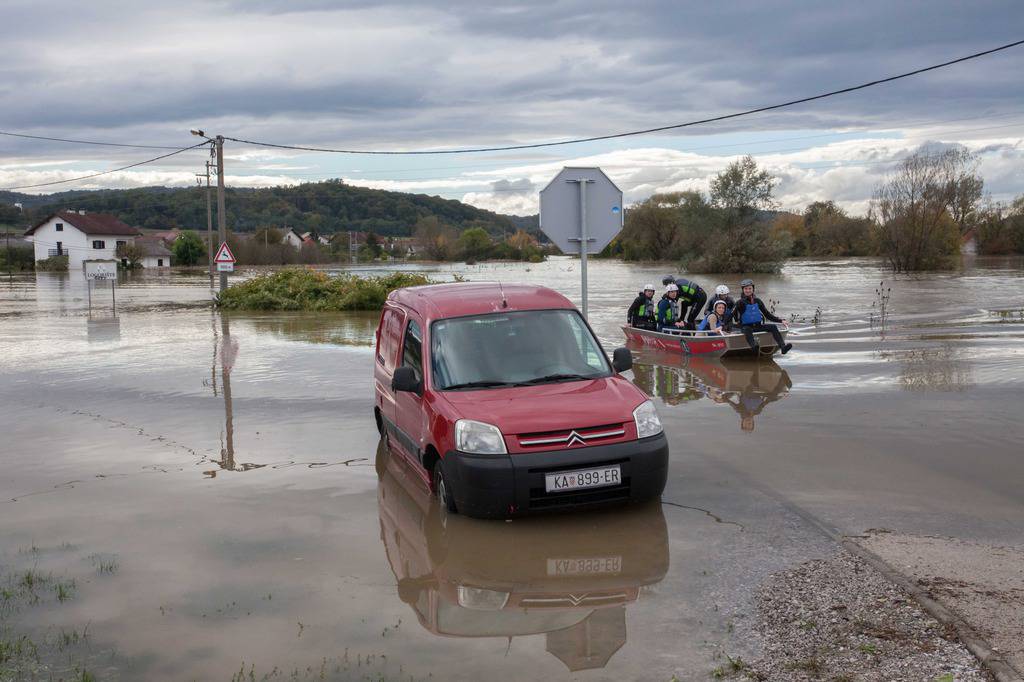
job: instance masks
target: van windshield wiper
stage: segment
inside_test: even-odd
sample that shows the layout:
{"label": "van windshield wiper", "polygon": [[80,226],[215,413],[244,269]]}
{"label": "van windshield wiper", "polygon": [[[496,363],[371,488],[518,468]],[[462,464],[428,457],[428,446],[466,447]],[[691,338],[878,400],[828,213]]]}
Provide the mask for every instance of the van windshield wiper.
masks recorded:
{"label": "van windshield wiper", "polygon": [[591,379],[597,378],[601,375],[585,375],[573,373],[556,373],[528,380],[520,383],[527,385],[563,381]]}
{"label": "van windshield wiper", "polygon": [[468,388],[483,388],[507,386],[513,386],[518,385],[517,383],[499,380],[479,380],[475,381],[454,384],[444,387],[444,390],[452,390]]}

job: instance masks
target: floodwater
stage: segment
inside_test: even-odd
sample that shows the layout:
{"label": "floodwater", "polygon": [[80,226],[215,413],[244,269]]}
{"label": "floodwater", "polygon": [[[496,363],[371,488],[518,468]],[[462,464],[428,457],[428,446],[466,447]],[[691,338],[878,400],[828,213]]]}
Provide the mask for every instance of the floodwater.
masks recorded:
{"label": "floodwater", "polygon": [[[729,655],[757,656],[751,596],[768,574],[832,550],[817,524],[855,535],[873,527],[1015,544],[1024,543],[1024,463],[1020,417],[1024,368],[1024,258],[973,259],[951,273],[893,277],[869,259],[793,262],[778,276],[757,278],[760,295],[793,323],[794,351],[773,361],[719,361],[637,351],[632,379],[656,401],[670,438],[672,465],[662,505],[502,522],[440,517],[419,477],[378,442],[372,418],[371,343],[376,314],[218,314],[210,308],[207,278],[194,274],[147,274],[91,291],[76,275],[17,275],[0,285],[0,585],[29,568],[76,582],[72,598],[0,609],[0,624],[41,642],[43,679],[85,666],[100,679],[230,680],[240,672],[258,679],[687,679],[705,676]],[[664,276],[663,268],[599,261],[591,264],[590,320],[608,350],[622,344],[620,321],[637,289]],[[543,283],[578,299],[578,263],[554,258],[546,263],[419,266],[437,277]],[[58,632],[88,631],[85,645],[49,647]],[[693,275],[708,288],[719,278]]]}

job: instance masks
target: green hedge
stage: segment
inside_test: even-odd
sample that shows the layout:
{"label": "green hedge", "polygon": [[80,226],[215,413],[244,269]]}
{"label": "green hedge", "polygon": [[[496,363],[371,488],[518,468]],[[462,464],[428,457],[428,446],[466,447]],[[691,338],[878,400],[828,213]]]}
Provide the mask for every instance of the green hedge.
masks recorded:
{"label": "green hedge", "polygon": [[361,277],[353,275],[329,276],[322,272],[310,269],[290,268],[257,277],[231,287],[221,294],[218,300],[222,308],[233,310],[281,310],[324,311],[377,310],[382,308],[388,294],[395,289],[435,283],[424,275],[412,273],[395,273],[378,277]]}

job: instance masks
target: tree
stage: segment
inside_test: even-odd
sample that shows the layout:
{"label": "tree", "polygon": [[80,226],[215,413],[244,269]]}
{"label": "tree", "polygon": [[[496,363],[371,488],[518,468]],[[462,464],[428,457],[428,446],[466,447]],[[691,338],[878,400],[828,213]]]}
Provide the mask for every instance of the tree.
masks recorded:
{"label": "tree", "polygon": [[731,164],[712,181],[710,187],[710,201],[713,206],[732,213],[728,218],[730,222],[744,221],[749,219],[756,210],[771,209],[774,205],[772,196],[775,180],[768,171],[759,169],[754,159],[749,155]]}
{"label": "tree", "polygon": [[189,230],[184,230],[174,242],[171,249],[176,263],[180,265],[194,265],[198,263],[203,255],[205,250],[205,246],[203,241],[195,231]]}
{"label": "tree", "polygon": [[983,195],[984,180],[976,174],[978,163],[977,155],[963,148],[955,148],[947,152],[951,187],[948,208],[952,219],[957,224],[960,235],[964,235],[977,224],[979,203]]}
{"label": "tree", "polygon": [[371,231],[367,233],[364,244],[360,250],[364,250],[371,260],[376,260],[380,258],[383,253],[383,248],[380,242],[380,238]]}
{"label": "tree", "polygon": [[127,242],[116,247],[116,256],[120,259],[127,262],[127,269],[136,269],[141,267],[141,262],[145,254],[140,246]]}
{"label": "tree", "polygon": [[618,253],[626,260],[673,260],[701,253],[712,226],[715,222],[713,212],[702,193],[694,191],[655,194],[630,208],[626,215],[624,229],[616,240]]}
{"label": "tree", "polygon": [[813,202],[806,207],[804,214],[804,231],[803,246],[805,255],[836,257],[845,256],[866,255],[870,250],[870,221],[848,216],[844,210],[830,200]]}
{"label": "tree", "polygon": [[459,237],[456,243],[456,249],[460,257],[467,262],[472,262],[487,258],[493,247],[493,243],[489,234],[482,227],[476,227],[464,231]]}
{"label": "tree", "polygon": [[430,260],[444,261],[453,259],[455,255],[455,245],[457,234],[454,228],[444,224],[435,216],[428,216],[418,220],[414,228],[414,235],[424,254]]}
{"label": "tree", "polygon": [[772,222],[771,230],[774,237],[789,239],[792,245],[791,254],[795,256],[803,256],[808,254],[807,235],[805,224],[805,218],[799,215],[787,212],[779,214]]}
{"label": "tree", "polygon": [[778,272],[792,245],[786,234],[772,231],[770,223],[758,215],[758,211],[770,209],[774,206],[772,195],[775,180],[768,171],[759,169],[753,158],[748,156],[729,165],[711,182],[710,203],[718,210],[719,224],[713,235],[707,241],[702,254],[684,261],[691,269],[702,272]]}
{"label": "tree", "polygon": [[955,149],[934,154],[922,149],[903,160],[894,172],[876,188],[872,202],[871,214],[877,224],[876,234],[880,250],[895,272],[912,271],[936,268],[948,263],[949,256],[957,252],[959,245],[959,230],[949,211],[953,196],[959,161]]}
{"label": "tree", "polygon": [[281,244],[284,236],[282,231],[273,227],[262,227],[255,232],[253,238],[257,243],[266,246]]}

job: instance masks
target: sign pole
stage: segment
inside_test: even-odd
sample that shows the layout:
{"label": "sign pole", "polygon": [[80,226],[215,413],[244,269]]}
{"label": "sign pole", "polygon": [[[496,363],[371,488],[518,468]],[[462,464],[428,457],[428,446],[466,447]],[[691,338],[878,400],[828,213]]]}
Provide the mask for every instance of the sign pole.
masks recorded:
{"label": "sign pole", "polygon": [[112,311],[114,316],[116,317],[116,275],[115,279],[111,280],[112,296]]}
{"label": "sign pole", "polygon": [[587,273],[588,255],[588,249],[589,251],[586,209],[586,192],[587,180],[579,180],[580,210],[580,247],[581,269],[582,312],[584,319],[588,319],[588,277]]}
{"label": "sign pole", "polygon": [[90,317],[91,315],[91,289],[92,281],[91,279],[87,279],[88,302]]}

